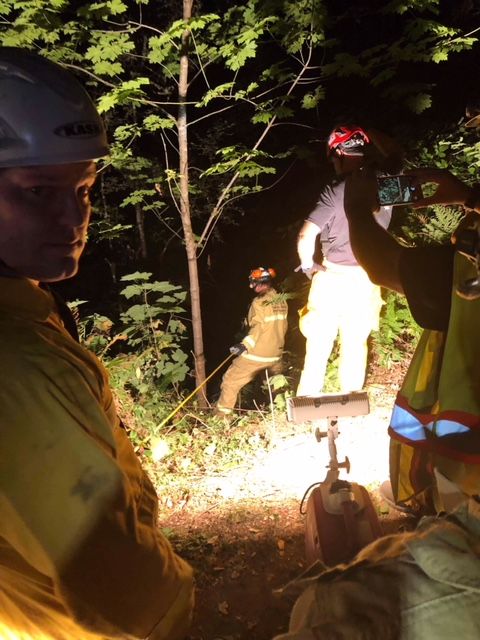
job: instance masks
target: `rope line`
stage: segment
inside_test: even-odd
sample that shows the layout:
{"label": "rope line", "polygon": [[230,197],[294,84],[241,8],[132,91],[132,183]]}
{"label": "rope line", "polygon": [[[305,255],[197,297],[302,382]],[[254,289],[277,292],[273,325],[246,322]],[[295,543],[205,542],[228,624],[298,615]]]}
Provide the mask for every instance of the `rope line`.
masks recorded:
{"label": "rope line", "polygon": [[197,387],[178,405],[174,409],[159,425],[159,429],[161,429],[191,398],[197,393],[220,368],[234,356],[234,354],[229,354],[205,379],[201,384]]}

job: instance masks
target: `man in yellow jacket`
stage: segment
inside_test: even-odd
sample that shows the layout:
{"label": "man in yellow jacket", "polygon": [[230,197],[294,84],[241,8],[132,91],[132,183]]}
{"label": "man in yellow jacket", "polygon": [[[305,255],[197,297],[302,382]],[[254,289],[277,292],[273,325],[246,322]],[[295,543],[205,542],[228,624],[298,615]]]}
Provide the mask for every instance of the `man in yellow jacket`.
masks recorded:
{"label": "man in yellow jacket", "polygon": [[188,630],[193,601],[192,569],[176,555],[157,527],[157,498],[153,487],[140,465],[116,413],[105,370],[95,356],[80,346],[73,336],[74,324],[44,283],[60,281],[75,275],[85,245],[91,210],[89,195],[97,174],[95,160],[108,154],[105,130],[93,103],[80,84],[60,66],[23,49],[0,48],[0,513],[0,638],[11,640],[132,640],[142,638],[154,640],[181,640]]}
{"label": "man in yellow jacket", "polygon": [[281,369],[281,361],[287,324],[288,307],[286,302],[271,285],[276,274],[272,268],[260,267],[251,271],[249,277],[249,285],[257,294],[250,306],[247,319],[249,331],[239,344],[230,347],[230,352],[237,356],[224,375],[222,381],[221,392],[217,405],[218,413],[226,415],[232,413],[239,391],[259,373],[267,369],[274,373],[279,373]]}

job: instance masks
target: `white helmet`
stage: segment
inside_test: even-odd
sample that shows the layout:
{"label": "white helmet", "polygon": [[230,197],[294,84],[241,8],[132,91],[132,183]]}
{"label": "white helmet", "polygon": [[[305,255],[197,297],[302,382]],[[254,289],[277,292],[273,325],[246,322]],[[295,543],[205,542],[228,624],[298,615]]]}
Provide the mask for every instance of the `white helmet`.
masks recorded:
{"label": "white helmet", "polygon": [[0,168],[9,167],[66,164],[97,159],[108,154],[108,145],[104,125],[91,99],[76,78],[59,65],[27,50],[11,47],[0,47]]}

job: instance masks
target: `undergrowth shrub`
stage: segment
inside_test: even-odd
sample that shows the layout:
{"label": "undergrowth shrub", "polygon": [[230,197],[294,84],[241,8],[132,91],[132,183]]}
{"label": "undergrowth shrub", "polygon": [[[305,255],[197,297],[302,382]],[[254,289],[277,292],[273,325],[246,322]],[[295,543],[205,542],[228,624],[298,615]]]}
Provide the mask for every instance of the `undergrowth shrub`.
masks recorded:
{"label": "undergrowth shrub", "polygon": [[[151,281],[151,273],[136,273],[121,278],[127,286],[121,290],[122,309],[117,320],[94,313],[79,319],[79,332],[82,343],[100,357],[109,373],[110,381],[121,416],[137,454],[146,462],[153,477],[166,472],[189,475],[194,467],[197,472],[214,467],[224,469],[241,463],[246,452],[257,447],[260,437],[250,415],[236,418],[233,424],[226,424],[222,418],[203,412],[196,406],[194,398],[166,422],[165,420],[181,401],[180,386],[188,374],[187,355],[183,349],[186,331],[182,316],[186,293],[179,287],[167,282]],[[284,382],[283,376],[275,376],[271,378],[273,390],[279,389]],[[77,301],[70,306],[81,308],[83,301]],[[164,477],[162,484],[169,483]]]}
{"label": "undergrowth shrub", "polygon": [[404,239],[409,245],[420,246],[434,244],[444,244],[449,242],[451,236],[457,227],[464,214],[462,209],[439,205],[433,207],[410,211],[406,222],[401,228],[401,239]]}
{"label": "undergrowth shrub", "polygon": [[[152,274],[136,272],[125,276],[120,280],[127,285],[120,291],[121,301],[121,313],[116,321],[95,313],[80,319],[79,332],[82,343],[101,358],[109,373],[111,385],[118,402],[120,411],[131,429],[130,435],[133,442],[141,449],[148,450],[150,439],[156,427],[171,409],[172,401],[178,398],[177,385],[184,381],[189,369],[187,362],[188,356],[182,347],[186,337],[186,327],[182,319],[186,294],[180,287],[167,282],[150,280]],[[84,301],[77,301],[71,305],[78,308]]]}
{"label": "undergrowth shrub", "polygon": [[405,297],[393,291],[388,290],[383,292],[383,297],[385,301],[380,317],[379,330],[372,334],[371,349],[375,352],[379,366],[389,369],[396,363],[402,362],[406,356],[410,357],[413,351],[422,330],[413,319]]}
{"label": "undergrowth shrub", "polygon": [[187,362],[188,355],[180,348],[186,336],[186,327],[180,315],[184,310],[182,305],[187,295],[180,287],[167,282],[150,281],[151,274],[138,272],[123,277],[120,281],[131,283],[119,293],[127,300],[136,302],[121,314],[122,333],[135,356],[135,377],[130,379],[130,383],[140,395],[146,395],[152,388],[158,393],[184,380],[189,369]]}

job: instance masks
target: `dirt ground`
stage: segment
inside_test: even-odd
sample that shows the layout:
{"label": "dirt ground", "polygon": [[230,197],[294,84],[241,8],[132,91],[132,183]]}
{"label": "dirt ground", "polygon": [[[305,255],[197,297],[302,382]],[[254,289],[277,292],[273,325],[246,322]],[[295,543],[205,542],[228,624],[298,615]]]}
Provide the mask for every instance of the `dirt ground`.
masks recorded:
{"label": "dirt ground", "polygon": [[[196,574],[197,594],[196,610],[189,640],[269,640],[287,628],[292,601],[274,592],[305,569],[304,516],[299,512],[302,499],[309,486],[324,479],[329,458],[326,441],[317,442],[312,432],[312,424],[293,425],[285,420],[278,420],[272,426],[271,443],[268,449],[245,459],[243,464],[227,472],[193,479],[189,501],[163,504],[161,522],[177,551],[193,565]],[[384,532],[389,533],[414,526],[408,518],[388,508],[379,496],[378,487],[388,476],[388,420],[397,387],[395,382],[385,380],[381,383],[374,381],[368,387],[370,403],[370,415],[340,420],[337,447],[339,461],[348,456],[351,466],[349,475],[343,468],[340,477],[365,485],[370,492]]]}

